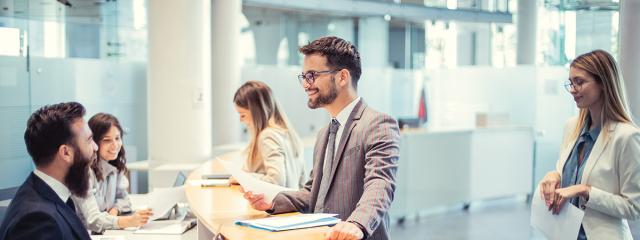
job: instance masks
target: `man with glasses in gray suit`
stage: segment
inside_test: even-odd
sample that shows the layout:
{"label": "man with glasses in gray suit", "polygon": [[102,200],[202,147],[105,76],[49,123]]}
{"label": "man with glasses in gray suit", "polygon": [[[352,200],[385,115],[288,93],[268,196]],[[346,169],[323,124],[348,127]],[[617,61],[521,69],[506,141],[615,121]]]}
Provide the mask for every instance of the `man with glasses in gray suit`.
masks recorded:
{"label": "man with glasses in gray suit", "polygon": [[324,37],[298,49],[305,57],[299,82],[308,94],[308,106],[313,109],[318,108],[325,108],[332,117],[331,122],[319,131],[314,149],[313,169],[309,180],[301,190],[279,193],[271,203],[265,203],[263,194],[253,195],[251,191],[245,193],[244,197],[249,201],[254,209],[274,214],[297,211],[304,213],[337,213],[342,221],[330,229],[324,236],[328,239],[389,239],[390,218],[387,212],[392,202],[396,185],[395,180],[399,157],[399,130],[396,120],[390,116],[372,109],[364,100],[357,95],[357,84],[361,74],[361,66],[360,55],[354,46],[345,40],[335,37]]}

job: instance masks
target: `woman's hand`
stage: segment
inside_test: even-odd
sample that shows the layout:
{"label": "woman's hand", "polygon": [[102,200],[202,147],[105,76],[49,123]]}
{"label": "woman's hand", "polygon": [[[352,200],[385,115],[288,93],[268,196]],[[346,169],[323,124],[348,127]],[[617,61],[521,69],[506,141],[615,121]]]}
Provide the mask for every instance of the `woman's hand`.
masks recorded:
{"label": "woman's hand", "polygon": [[118,216],[119,212],[119,210],[115,208],[113,208],[109,210],[108,213],[109,215]]}
{"label": "woman's hand", "polygon": [[560,174],[556,171],[549,171],[545,176],[541,182],[540,185],[541,196],[543,200],[545,200],[546,204],[549,208],[551,211],[556,198],[556,194],[555,190],[560,188],[562,183]]}
{"label": "woman's hand", "polygon": [[591,187],[585,185],[579,184],[581,185],[576,185],[568,187],[555,190],[556,196],[556,201],[553,205],[553,210],[552,214],[557,215],[559,214],[563,207],[565,202],[570,199],[578,197],[583,197],[588,199],[589,195],[589,191],[591,190]]}
{"label": "woman's hand", "polygon": [[118,220],[118,224],[120,228],[133,227],[137,227],[146,224],[150,216],[154,215],[151,213],[152,209],[145,209],[143,210],[139,210],[135,212],[132,216],[120,217]]}
{"label": "woman's hand", "polygon": [[232,176],[230,177],[229,178],[229,182],[230,184],[234,184],[238,185],[240,183]]}

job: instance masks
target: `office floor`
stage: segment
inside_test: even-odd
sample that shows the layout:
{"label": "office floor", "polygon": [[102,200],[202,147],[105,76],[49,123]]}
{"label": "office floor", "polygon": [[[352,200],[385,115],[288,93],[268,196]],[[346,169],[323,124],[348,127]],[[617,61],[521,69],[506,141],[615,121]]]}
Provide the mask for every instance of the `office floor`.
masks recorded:
{"label": "office floor", "polygon": [[[467,211],[459,210],[422,216],[417,220],[407,220],[404,224],[392,225],[391,232],[392,239],[403,240],[411,240],[415,239],[426,240],[545,240],[544,236],[534,229],[529,225],[530,211],[530,206],[523,201],[519,201],[474,208],[473,206]],[[633,235],[634,239],[640,239],[640,221],[629,221],[630,228]]]}

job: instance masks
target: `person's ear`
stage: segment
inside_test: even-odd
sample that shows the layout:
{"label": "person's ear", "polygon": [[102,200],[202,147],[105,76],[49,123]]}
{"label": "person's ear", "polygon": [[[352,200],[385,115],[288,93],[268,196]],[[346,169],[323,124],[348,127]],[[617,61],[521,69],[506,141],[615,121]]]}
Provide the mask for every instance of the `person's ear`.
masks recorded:
{"label": "person's ear", "polygon": [[340,80],[339,85],[343,87],[349,84],[349,71],[347,69],[343,69],[338,73]]}
{"label": "person's ear", "polygon": [[59,147],[58,154],[58,155],[68,163],[72,163],[73,155],[73,149],[71,146],[67,145],[62,145]]}

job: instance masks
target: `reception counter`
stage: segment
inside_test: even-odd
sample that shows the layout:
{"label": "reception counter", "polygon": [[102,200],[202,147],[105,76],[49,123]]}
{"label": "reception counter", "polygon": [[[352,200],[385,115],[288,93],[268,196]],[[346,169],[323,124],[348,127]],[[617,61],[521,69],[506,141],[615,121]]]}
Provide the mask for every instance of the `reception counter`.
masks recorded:
{"label": "reception counter", "polygon": [[[392,220],[400,220],[443,206],[531,193],[532,186],[534,137],[532,127],[503,127],[501,128],[487,128],[426,130],[422,129],[402,131],[401,136],[399,165],[396,178],[397,186],[389,213]],[[198,217],[198,239],[211,239],[222,223],[221,233],[228,239],[324,239],[324,234],[328,227],[323,227],[275,233],[234,225],[237,221],[269,217],[265,212],[253,210],[239,191],[239,186],[202,188],[188,184],[186,190],[187,199]],[[218,173],[228,173],[217,160],[210,160],[197,168],[188,176],[188,180],[201,178],[201,174]],[[240,157],[238,151],[222,155],[223,160],[236,160]],[[277,216],[285,216],[299,213],[290,213]]]}
{"label": "reception counter", "polygon": [[[211,240],[221,225],[221,233],[225,239],[290,239],[294,240],[305,239],[324,239],[324,234],[328,227],[320,227],[305,229],[280,232],[272,232],[234,225],[237,221],[270,217],[270,215],[262,211],[257,211],[253,209],[243,197],[238,185],[234,185],[230,187],[205,187],[193,186],[187,183],[186,190],[186,194],[188,202],[198,218],[198,239],[204,239]],[[202,174],[219,173],[228,173],[218,160],[214,159],[206,162],[197,168],[188,176],[187,180],[197,180],[201,179]],[[231,153],[221,156],[221,159],[228,160],[232,160],[239,155],[236,153]],[[274,215],[273,217],[294,215],[300,213],[289,213],[285,214]]]}

